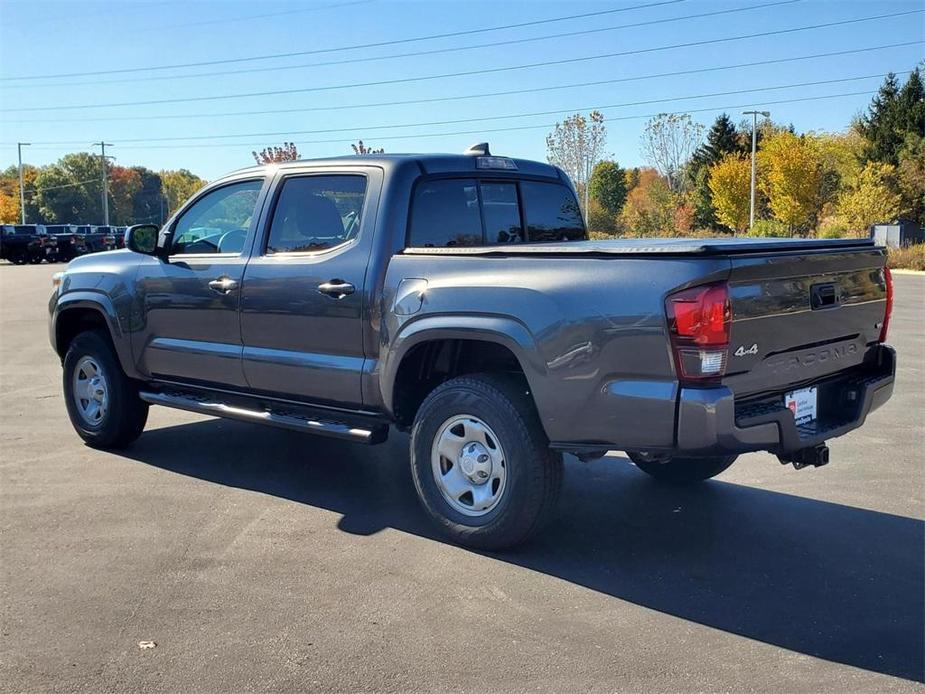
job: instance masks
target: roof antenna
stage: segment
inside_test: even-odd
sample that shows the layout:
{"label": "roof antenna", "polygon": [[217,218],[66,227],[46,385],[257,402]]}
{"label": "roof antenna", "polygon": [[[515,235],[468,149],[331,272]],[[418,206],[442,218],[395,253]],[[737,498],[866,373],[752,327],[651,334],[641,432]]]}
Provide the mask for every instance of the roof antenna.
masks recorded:
{"label": "roof antenna", "polygon": [[478,156],[490,156],[489,143],[485,142],[481,142],[483,143],[478,143],[471,146],[465,151],[465,155]]}

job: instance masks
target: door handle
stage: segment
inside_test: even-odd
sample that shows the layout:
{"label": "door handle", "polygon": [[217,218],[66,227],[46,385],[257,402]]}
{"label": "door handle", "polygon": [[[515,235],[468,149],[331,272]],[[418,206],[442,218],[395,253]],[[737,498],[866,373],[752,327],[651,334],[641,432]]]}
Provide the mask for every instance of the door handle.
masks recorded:
{"label": "door handle", "polygon": [[213,290],[222,294],[226,294],[238,288],[239,284],[237,281],[227,277],[221,277],[211,281],[207,285]]}
{"label": "door handle", "polygon": [[334,279],[318,285],[318,291],[323,294],[330,296],[336,299],[341,299],[355,292],[355,286],[352,284],[339,279]]}

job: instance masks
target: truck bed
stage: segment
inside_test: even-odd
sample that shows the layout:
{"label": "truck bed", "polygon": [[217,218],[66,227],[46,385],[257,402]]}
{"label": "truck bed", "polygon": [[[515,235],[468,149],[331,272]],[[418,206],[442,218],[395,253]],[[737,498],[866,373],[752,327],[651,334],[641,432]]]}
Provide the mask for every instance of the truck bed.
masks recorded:
{"label": "truck bed", "polygon": [[531,255],[578,256],[675,255],[718,256],[744,255],[773,252],[798,252],[870,249],[876,247],[872,239],[779,239],[730,237],[724,238],[691,239],[679,238],[652,238],[574,241],[553,243],[458,247],[414,247],[403,250],[405,255],[445,255],[512,256]]}

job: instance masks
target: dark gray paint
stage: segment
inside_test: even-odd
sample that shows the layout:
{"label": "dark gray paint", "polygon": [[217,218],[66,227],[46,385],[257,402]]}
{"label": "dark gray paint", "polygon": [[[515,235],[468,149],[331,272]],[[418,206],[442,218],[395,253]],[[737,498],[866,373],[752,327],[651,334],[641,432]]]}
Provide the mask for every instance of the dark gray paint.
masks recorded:
{"label": "dark gray paint", "polygon": [[[621,449],[747,450],[770,446],[771,427],[740,433],[734,423],[736,399],[807,382],[862,364],[886,364],[876,341],[884,310],[883,252],[868,241],[639,240],[464,249],[404,249],[409,202],[414,184],[424,175],[477,175],[472,158],[447,155],[424,157],[396,155],[301,162],[239,172],[211,186],[262,175],[267,181],[242,256],[160,260],[123,251],[82,258],[71,263],[60,296],[51,303],[53,338],[58,314],[73,307],[95,306],[107,316],[124,368],[135,379],[207,382],[240,391],[392,415],[394,383],[403,356],[423,341],[449,338],[491,341],[510,349],[524,371],[547,435],[554,444],[564,448],[599,447]],[[263,257],[262,249],[275,189],[284,176],[311,173],[364,173],[370,180],[361,233],[353,242],[326,252]],[[669,292],[713,281],[729,281],[733,306],[732,346],[758,344],[757,354],[730,360],[730,375],[716,388],[681,388],[676,377],[667,332],[664,302]],[[825,311],[809,311],[809,290],[820,281],[839,285],[843,304]],[[492,179],[526,176],[560,181],[561,172],[547,165],[517,160],[518,172],[489,172]],[[317,292],[317,284],[336,278],[353,283],[358,291],[338,301]],[[219,275],[241,278],[241,289],[226,297],[210,293],[205,284]],[[889,368],[885,365],[871,408],[883,401]],[[795,359],[798,366],[780,366],[780,359]],[[821,359],[821,348],[839,356]]]}

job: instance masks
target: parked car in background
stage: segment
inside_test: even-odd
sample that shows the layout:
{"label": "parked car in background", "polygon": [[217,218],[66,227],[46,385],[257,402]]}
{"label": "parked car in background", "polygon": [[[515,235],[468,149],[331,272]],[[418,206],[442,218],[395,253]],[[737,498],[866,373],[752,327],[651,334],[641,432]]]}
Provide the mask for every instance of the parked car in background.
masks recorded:
{"label": "parked car in background", "polygon": [[56,225],[44,225],[44,229],[48,235],[54,242],[55,251],[53,260],[61,262],[68,262],[74,258],[87,253],[87,246],[84,238],[74,233],[71,229],[70,225],[62,224]]}
{"label": "parked car in background", "polygon": [[2,233],[0,233],[0,258],[8,260],[16,264],[35,263],[40,263],[47,258],[53,258],[56,252],[55,241],[49,237],[44,228],[39,225],[2,225]]}
{"label": "parked car in background", "polygon": [[113,226],[112,228],[115,241],[116,248],[120,249],[125,247],[125,234],[128,228],[127,226]]}
{"label": "parked car in background", "polygon": [[[109,227],[99,227],[88,225],[71,225],[72,231],[83,239],[88,253],[112,250],[116,248],[115,241]],[[99,231],[102,229],[106,231]]]}

